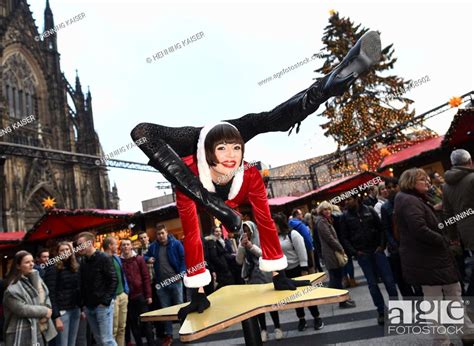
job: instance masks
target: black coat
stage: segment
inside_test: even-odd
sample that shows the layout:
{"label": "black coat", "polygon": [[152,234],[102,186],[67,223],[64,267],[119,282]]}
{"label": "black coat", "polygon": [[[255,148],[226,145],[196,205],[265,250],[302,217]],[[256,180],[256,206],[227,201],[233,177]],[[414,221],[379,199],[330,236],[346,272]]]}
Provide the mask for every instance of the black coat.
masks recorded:
{"label": "black coat", "polygon": [[455,262],[449,250],[448,243],[442,231],[438,226],[439,223],[431,206],[421,197],[413,193],[399,192],[395,199],[395,210],[394,212],[400,236],[400,243],[399,252],[401,261],[403,277],[408,284],[417,285],[443,285],[452,284],[460,280]]}
{"label": "black coat", "polygon": [[109,306],[114,297],[118,282],[111,256],[97,250],[89,259],[86,255],[81,264],[80,270],[81,276],[81,286],[83,305],[93,308],[97,307],[100,304],[107,306]]}
{"label": "black coat", "polygon": [[49,295],[52,306],[52,318],[54,319],[60,316],[59,311],[80,307],[81,301],[80,278],[80,273],[71,271],[68,267],[62,270],[58,270],[56,266],[52,266],[46,270],[44,280],[49,290]]}
{"label": "black coat", "polygon": [[233,278],[229,262],[231,261],[231,255],[227,249],[218,241],[213,239],[206,240],[208,264],[211,271],[216,273],[217,279],[218,284],[233,284]]}
{"label": "black coat", "polygon": [[346,210],[343,215],[339,223],[340,229],[341,243],[348,254],[348,255],[355,256],[358,250],[366,253],[374,253],[377,247],[385,248],[385,238],[383,228],[380,220],[375,210],[371,207],[361,204],[358,210]]}

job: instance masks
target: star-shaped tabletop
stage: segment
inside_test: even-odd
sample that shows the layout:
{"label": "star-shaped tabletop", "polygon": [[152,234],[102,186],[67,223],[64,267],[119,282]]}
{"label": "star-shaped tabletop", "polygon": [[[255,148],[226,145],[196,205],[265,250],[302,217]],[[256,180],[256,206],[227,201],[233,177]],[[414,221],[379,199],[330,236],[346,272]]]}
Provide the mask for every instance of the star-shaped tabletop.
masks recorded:
{"label": "star-shaped tabletop", "polygon": [[[272,283],[262,284],[234,285],[226,286],[208,296],[211,306],[202,313],[192,313],[187,316],[179,331],[181,341],[186,342],[196,340],[254,316],[267,312],[278,310],[284,310],[315,305],[320,305],[345,301],[350,298],[347,290],[332,289],[318,286],[325,277],[325,273],[316,273],[296,278],[299,280],[310,280],[313,286],[298,287],[296,291],[275,291]],[[189,304],[189,302],[145,313],[141,315],[142,321],[157,321],[178,320],[177,314],[180,308]]]}

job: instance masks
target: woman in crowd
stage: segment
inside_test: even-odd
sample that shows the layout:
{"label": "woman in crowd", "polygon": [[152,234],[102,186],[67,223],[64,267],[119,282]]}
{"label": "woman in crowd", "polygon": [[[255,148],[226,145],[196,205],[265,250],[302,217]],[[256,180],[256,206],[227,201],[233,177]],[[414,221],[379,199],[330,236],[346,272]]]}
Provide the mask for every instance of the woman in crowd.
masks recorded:
{"label": "woman in crowd", "polygon": [[377,202],[374,207],[374,209],[377,213],[380,219],[381,217],[381,208],[383,204],[387,201],[388,195],[388,191],[386,187],[386,184],[382,182],[377,186],[377,190],[378,194],[377,195]]}
{"label": "woman in crowd", "polygon": [[220,227],[214,226],[212,231],[212,235],[206,240],[207,242],[208,259],[209,263],[208,264],[212,269],[211,271],[217,275],[215,279],[217,283],[216,290],[225,286],[234,284],[234,281],[230,266],[232,254],[230,253],[225,241],[222,236],[222,231]]}
{"label": "woman in crowd", "polygon": [[[347,264],[343,267],[342,280],[342,284],[343,288],[352,287],[356,287],[358,284],[355,278],[354,267],[352,257],[348,256]],[[333,225],[339,240],[340,234],[340,225],[341,219],[343,214],[340,208],[336,205],[332,205],[333,210],[332,213]]]}
{"label": "woman in crowd", "polygon": [[74,254],[71,243],[63,241],[57,244],[57,254],[62,258],[45,273],[45,282],[49,289],[53,312],[52,315],[58,334],[56,341],[57,346],[62,346],[75,345],[79,327],[81,312],[80,308],[81,300],[79,265]]}
{"label": "woman in crowd", "polygon": [[[400,238],[399,251],[403,276],[407,283],[413,285],[421,285],[424,295],[424,299],[437,300],[461,300],[461,286],[459,282],[459,275],[455,261],[449,249],[449,244],[442,230],[438,226],[438,222],[433,209],[427,198],[427,194],[429,187],[429,177],[423,169],[414,168],[404,171],[399,180],[400,191],[395,198],[395,216]],[[439,336],[447,342],[446,336]]]}
{"label": "woman in crowd", "polygon": [[[288,278],[293,278],[305,275],[308,275],[308,266],[307,253],[303,237],[296,231],[289,228],[287,218],[283,213],[279,213],[272,216],[279,236],[281,247],[288,261],[288,266],[285,271]],[[322,320],[319,316],[319,310],[317,306],[309,306],[308,308],[314,319],[314,329],[319,330],[323,328],[324,324]],[[304,308],[297,308],[296,313],[299,319],[298,330],[302,331],[306,328],[306,324]]]}
{"label": "woman in crowd", "polygon": [[401,191],[395,197],[395,213],[400,239],[400,245],[399,250],[403,274],[409,284],[422,286],[425,297],[437,297],[443,300],[443,296],[450,297],[460,297],[461,291],[458,274],[455,262],[449,250],[449,244],[439,225],[433,209],[426,196],[429,187],[428,176],[423,169],[413,168],[402,173],[399,183]]}
{"label": "woman in crowd", "polygon": [[[332,215],[333,207],[328,201],[322,201],[319,205],[317,209],[318,216],[315,223],[320,239],[322,252],[322,256],[325,262],[326,268],[329,273],[329,288],[343,289],[342,281],[344,266],[339,265],[336,253],[345,254],[344,250],[338,239],[336,232],[333,226],[334,221]],[[354,301],[348,299],[347,301],[339,303],[340,308],[351,308],[356,306]]]}
{"label": "woman in crowd", "polygon": [[57,335],[57,333],[51,320],[52,312],[48,289],[39,275],[38,271],[33,269],[34,265],[33,256],[28,252],[23,250],[16,253],[5,283],[5,291],[3,301],[5,320],[4,332],[5,346],[13,346],[36,345],[44,346]]}
{"label": "woman in crowd", "polygon": [[[272,282],[272,273],[261,271],[259,267],[259,260],[262,255],[262,251],[260,247],[260,243],[258,230],[255,224],[251,221],[244,221],[239,245],[236,260],[239,265],[242,265],[242,278],[249,284],[263,284]],[[280,324],[278,311],[272,311],[270,314],[274,324],[275,330],[275,337],[278,341],[283,338],[283,333],[280,327]],[[263,342],[267,341],[268,337],[266,321],[264,312],[257,316],[260,325],[261,333],[261,338]]]}

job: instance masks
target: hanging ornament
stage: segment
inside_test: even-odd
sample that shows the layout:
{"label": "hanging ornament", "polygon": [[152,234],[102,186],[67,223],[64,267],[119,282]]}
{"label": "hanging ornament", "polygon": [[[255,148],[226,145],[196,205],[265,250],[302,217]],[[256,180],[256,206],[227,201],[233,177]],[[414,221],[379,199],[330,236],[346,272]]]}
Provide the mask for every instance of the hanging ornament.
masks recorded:
{"label": "hanging ornament", "polygon": [[361,165],[359,166],[361,170],[366,171],[368,170],[368,165],[365,163],[361,163],[363,164],[359,164]]}
{"label": "hanging ornament", "polygon": [[450,103],[451,108],[458,107],[460,104],[461,106],[462,101],[461,97],[452,97],[449,101],[449,105]]}
{"label": "hanging ornament", "polygon": [[55,198],[51,198],[49,195],[48,197],[43,199],[42,204],[45,209],[50,209],[54,208],[54,207],[56,203]]}

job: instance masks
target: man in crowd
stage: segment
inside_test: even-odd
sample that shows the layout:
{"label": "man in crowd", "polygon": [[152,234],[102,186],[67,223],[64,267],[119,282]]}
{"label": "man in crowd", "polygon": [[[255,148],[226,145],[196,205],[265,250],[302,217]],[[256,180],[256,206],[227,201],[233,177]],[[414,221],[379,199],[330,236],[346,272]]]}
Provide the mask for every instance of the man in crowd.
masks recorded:
{"label": "man in crowd", "polygon": [[292,212],[292,218],[288,222],[290,228],[295,230],[303,237],[308,258],[308,269],[309,273],[314,273],[314,255],[313,253],[314,249],[313,245],[313,241],[309,227],[304,223],[304,217],[302,211],[299,209],[294,209]]}
{"label": "man in crowd", "polygon": [[81,280],[81,288],[83,303],[88,322],[95,339],[100,345],[117,346],[113,336],[113,318],[114,302],[113,300],[117,286],[117,277],[111,257],[104,253],[96,250],[93,245],[95,240],[93,234],[88,232],[84,232],[78,235],[77,243],[80,255],[85,255],[80,268]]}
{"label": "man in crowd", "polygon": [[388,260],[387,259],[384,252],[386,245],[384,231],[380,220],[373,207],[361,204],[355,196],[350,196],[346,201],[347,210],[343,214],[340,225],[341,229],[341,242],[347,254],[356,257],[361,268],[368,283],[370,293],[379,315],[377,321],[379,325],[384,325],[384,320],[385,306],[384,299],[377,283],[377,273],[381,276],[390,298],[393,299],[398,299],[398,294]]}
{"label": "man in crowd", "polygon": [[[445,176],[446,184],[443,185],[443,206],[445,219],[442,221],[447,228],[448,234],[451,241],[455,241],[457,234],[459,234],[465,249],[471,251],[471,257],[474,250],[474,215],[472,215],[474,208],[474,167],[472,163],[471,156],[469,152],[463,149],[457,149],[452,152],[450,157],[452,168],[445,172]],[[470,297],[474,296],[474,275],[471,275],[470,282],[466,295]],[[449,220],[452,216],[463,215],[463,218],[453,219]]]}
{"label": "man in crowd", "polygon": [[[138,232],[138,238],[141,244],[140,248],[136,249],[137,254],[143,256],[145,255],[149,248],[151,243],[148,235],[146,231],[142,230]],[[151,309],[156,310],[162,308],[162,307],[157,295],[157,291],[154,289],[152,289],[152,302]],[[146,262],[147,266],[151,284],[152,287],[155,287],[156,284],[154,268],[154,264]],[[156,335],[162,338],[166,337],[165,336],[165,330],[163,322],[154,322],[155,329],[156,331]]]}
{"label": "man in crowd", "polygon": [[394,201],[397,194],[400,190],[398,183],[398,179],[392,178],[387,181],[386,186],[388,193],[387,201],[381,206],[381,219],[387,239],[387,249],[389,254],[388,258],[394,279],[398,287],[401,294],[404,298],[411,298],[417,296],[423,296],[423,294],[420,286],[414,287],[406,283],[403,277],[400,259],[399,248],[399,236],[396,230],[396,226],[394,216]]}
{"label": "man in crowd", "polygon": [[[183,245],[171,235],[169,235],[165,226],[161,224],[156,224],[156,240],[150,246],[144,257],[148,263],[153,263],[155,272],[157,294],[162,306],[167,307],[183,303],[183,283],[180,275],[186,271],[184,260],[184,252]],[[163,342],[163,346],[171,345],[172,341],[172,322],[165,322],[165,331],[166,335]]]}
{"label": "man in crowd", "polygon": [[129,291],[127,280],[124,273],[121,260],[117,254],[118,246],[118,242],[115,237],[109,236],[103,242],[103,246],[105,253],[111,257],[117,279],[117,286],[115,292],[115,298],[113,322],[113,335],[119,346],[125,346],[125,333],[127,318],[128,295]]}
{"label": "man in crowd", "polygon": [[[127,324],[130,328],[133,334],[137,346],[143,346],[141,333],[142,325],[140,322],[140,315],[145,312],[148,312],[148,305],[152,303],[152,298],[150,278],[148,272],[147,266],[143,257],[134,255],[132,248],[132,243],[130,239],[126,238],[121,240],[121,257],[123,269],[129,286],[128,308],[127,319]],[[143,327],[148,345],[155,345],[153,334],[151,327],[151,323],[144,323]]]}
{"label": "man in crowd", "polygon": [[377,196],[377,187],[373,186],[372,186],[368,188],[368,191],[367,196],[364,200],[363,203],[368,206],[375,207],[378,201]]}
{"label": "man in crowd", "polygon": [[34,265],[34,269],[36,269],[39,273],[42,279],[44,279],[45,271],[47,266],[48,266],[47,262],[49,261],[49,257],[50,255],[48,250],[43,248],[38,251],[36,257],[36,264]]}

